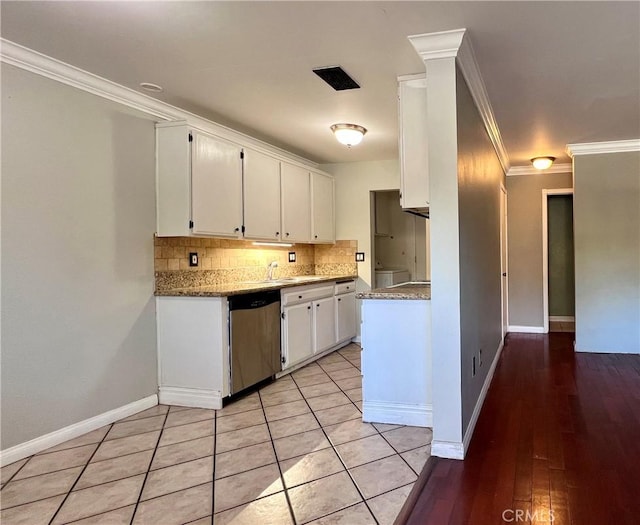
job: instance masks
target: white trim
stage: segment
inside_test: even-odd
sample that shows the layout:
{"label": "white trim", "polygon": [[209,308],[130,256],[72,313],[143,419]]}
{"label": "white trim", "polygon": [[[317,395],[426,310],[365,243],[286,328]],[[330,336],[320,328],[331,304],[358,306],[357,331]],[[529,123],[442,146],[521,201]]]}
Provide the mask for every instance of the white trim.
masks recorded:
{"label": "white trim", "polygon": [[508,333],[531,333],[540,334],[545,333],[545,326],[531,326],[513,325],[509,325],[508,329]]}
{"label": "white trim", "polygon": [[464,446],[462,442],[452,442],[433,440],[431,447],[431,455],[442,458],[449,459],[463,460],[465,455]]}
{"label": "white trim", "polygon": [[71,425],[1,451],[0,452],[0,465],[3,466],[38,453],[67,441],[78,437],[121,419],[125,418],[154,406],[158,405],[158,396],[155,394]]}
{"label": "white trim", "polygon": [[398,403],[394,403],[370,401],[364,401],[362,414],[364,422],[369,422],[389,424],[396,424],[423,427],[433,427],[433,416],[432,405],[411,405]]}
{"label": "white trim", "polygon": [[573,167],[571,163],[561,163],[552,165],[551,167],[545,170],[539,170],[531,166],[512,166],[506,174],[508,176],[515,176],[532,175],[537,176],[549,174],[572,173]]}
{"label": "white trim", "polygon": [[575,322],[575,316],[549,316],[549,321],[552,322]]}
{"label": "white trim", "polygon": [[159,401],[161,404],[210,409],[221,409],[223,399],[220,391],[194,388],[166,387],[161,386],[159,389]]}
{"label": "white trim", "polygon": [[510,162],[492,108],[475,56],[470,40],[464,28],[455,30],[409,36],[408,39],[423,61],[446,58],[455,58],[468,86],[494,148],[505,173],[510,170]]}
{"label": "white trim", "polygon": [[640,151],[640,139],[629,139],[631,140],[626,140],[571,144],[567,144],[566,149],[568,155],[572,158],[577,155],[598,154],[616,153]]}
{"label": "white trim", "polygon": [[573,188],[563,188],[559,189],[542,189],[542,243],[543,295],[543,333],[549,333],[549,316],[548,263],[548,197],[551,195],[573,195]]}
{"label": "white trim", "polygon": [[500,358],[504,345],[502,340],[499,345],[491,365],[484,382],[482,389],[478,398],[472,415],[463,438],[463,449],[465,454],[468,449],[483,405],[489,388],[493,378],[497,364]]}
{"label": "white trim", "polygon": [[219,124],[126,87],[8,40],[0,37],[0,60],[8,64],[124,105],[165,121],[187,121],[192,128],[209,133],[243,146],[307,167],[318,169],[319,164]]}

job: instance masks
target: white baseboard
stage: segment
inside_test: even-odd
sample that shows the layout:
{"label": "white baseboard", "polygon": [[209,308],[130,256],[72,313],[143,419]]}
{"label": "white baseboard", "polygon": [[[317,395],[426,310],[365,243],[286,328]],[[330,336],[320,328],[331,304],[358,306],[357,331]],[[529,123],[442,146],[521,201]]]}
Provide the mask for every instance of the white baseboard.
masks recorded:
{"label": "white baseboard", "polygon": [[532,326],[528,326],[508,325],[508,332],[515,333],[533,333],[540,334],[545,333],[544,327]]}
{"label": "white baseboard", "polygon": [[359,344],[361,344],[361,336],[356,336],[350,341]]}
{"label": "white baseboard", "polygon": [[370,401],[365,401],[363,404],[363,421],[368,422],[405,425],[424,427],[433,427],[433,420],[432,405],[412,405]]}
{"label": "white baseboard", "polygon": [[464,434],[463,441],[463,454],[466,454],[478,419],[485,399],[496,369],[497,364],[504,346],[504,341],[501,341],[486,377],[468,426]]}
{"label": "white baseboard", "polygon": [[575,316],[549,316],[549,321],[552,322],[575,322]]}
{"label": "white baseboard", "polygon": [[139,400],[79,422],[7,449],[0,451],[0,465],[3,466],[38,453],[67,441],[134,414],[157,405],[159,397],[155,394]]}
{"label": "white baseboard", "polygon": [[223,399],[220,391],[216,390],[174,387],[161,387],[159,389],[159,402],[163,404],[197,408],[214,409],[221,409]]}
{"label": "white baseboard", "polygon": [[441,441],[433,440],[431,447],[431,455],[447,459],[463,460],[465,453],[463,443]]}

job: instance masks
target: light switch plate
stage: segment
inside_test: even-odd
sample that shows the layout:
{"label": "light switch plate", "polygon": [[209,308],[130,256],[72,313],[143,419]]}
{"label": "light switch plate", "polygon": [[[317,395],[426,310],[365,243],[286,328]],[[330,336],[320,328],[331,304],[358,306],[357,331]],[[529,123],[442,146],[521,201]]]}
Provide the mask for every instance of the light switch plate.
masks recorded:
{"label": "light switch plate", "polygon": [[190,252],[189,255],[189,266],[192,267],[197,267],[198,265],[198,253],[196,252]]}
{"label": "light switch plate", "polygon": [[288,261],[291,263],[296,262],[296,253],[294,252],[288,252]]}
{"label": "light switch plate", "polygon": [[356,262],[364,262],[365,260],[365,253],[363,252],[356,252],[355,254],[355,258]]}

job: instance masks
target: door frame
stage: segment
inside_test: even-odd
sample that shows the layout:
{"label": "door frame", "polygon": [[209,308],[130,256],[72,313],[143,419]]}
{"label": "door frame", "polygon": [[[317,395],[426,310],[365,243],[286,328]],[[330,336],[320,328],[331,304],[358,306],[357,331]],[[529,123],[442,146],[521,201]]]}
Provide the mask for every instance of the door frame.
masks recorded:
{"label": "door frame", "polygon": [[574,192],[573,188],[561,188],[557,189],[542,189],[542,237],[543,279],[543,333],[549,333],[549,313],[548,264],[548,197],[558,195],[572,195],[573,197]]}
{"label": "door frame", "polygon": [[[503,343],[508,330],[509,322],[508,293],[508,279],[509,275],[508,270],[508,215],[507,211],[508,201],[508,193],[504,184],[500,182],[500,246],[501,286],[501,311],[502,339]],[[506,310],[506,320],[505,317],[505,308]],[[504,259],[504,267],[503,264],[503,257]]]}

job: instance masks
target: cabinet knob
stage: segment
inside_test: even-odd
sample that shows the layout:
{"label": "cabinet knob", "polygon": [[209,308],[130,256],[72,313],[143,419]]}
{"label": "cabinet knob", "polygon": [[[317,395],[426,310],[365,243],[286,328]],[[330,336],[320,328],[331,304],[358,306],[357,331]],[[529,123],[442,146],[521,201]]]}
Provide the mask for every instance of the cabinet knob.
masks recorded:
{"label": "cabinet knob", "polygon": [[281,232],[276,232],[275,234],[277,237],[280,233]]}
{"label": "cabinet knob", "polygon": [[342,301],[341,300],[341,298],[338,298],[338,302]]}
{"label": "cabinet knob", "polygon": [[286,236],[289,236],[290,235],[288,231],[286,234]]}
{"label": "cabinet knob", "polygon": [[307,306],[307,309],[310,310],[311,308],[311,306]]}
{"label": "cabinet knob", "polygon": [[314,239],[315,237],[317,240],[318,236],[319,235],[314,235]]}
{"label": "cabinet knob", "polygon": [[318,303],[315,305],[319,308],[320,307],[320,303]]}
{"label": "cabinet knob", "polygon": [[237,232],[241,231],[240,230],[239,226],[238,228],[237,226],[234,231]]}
{"label": "cabinet knob", "polygon": [[302,299],[302,295],[299,295],[298,298],[301,299]]}

